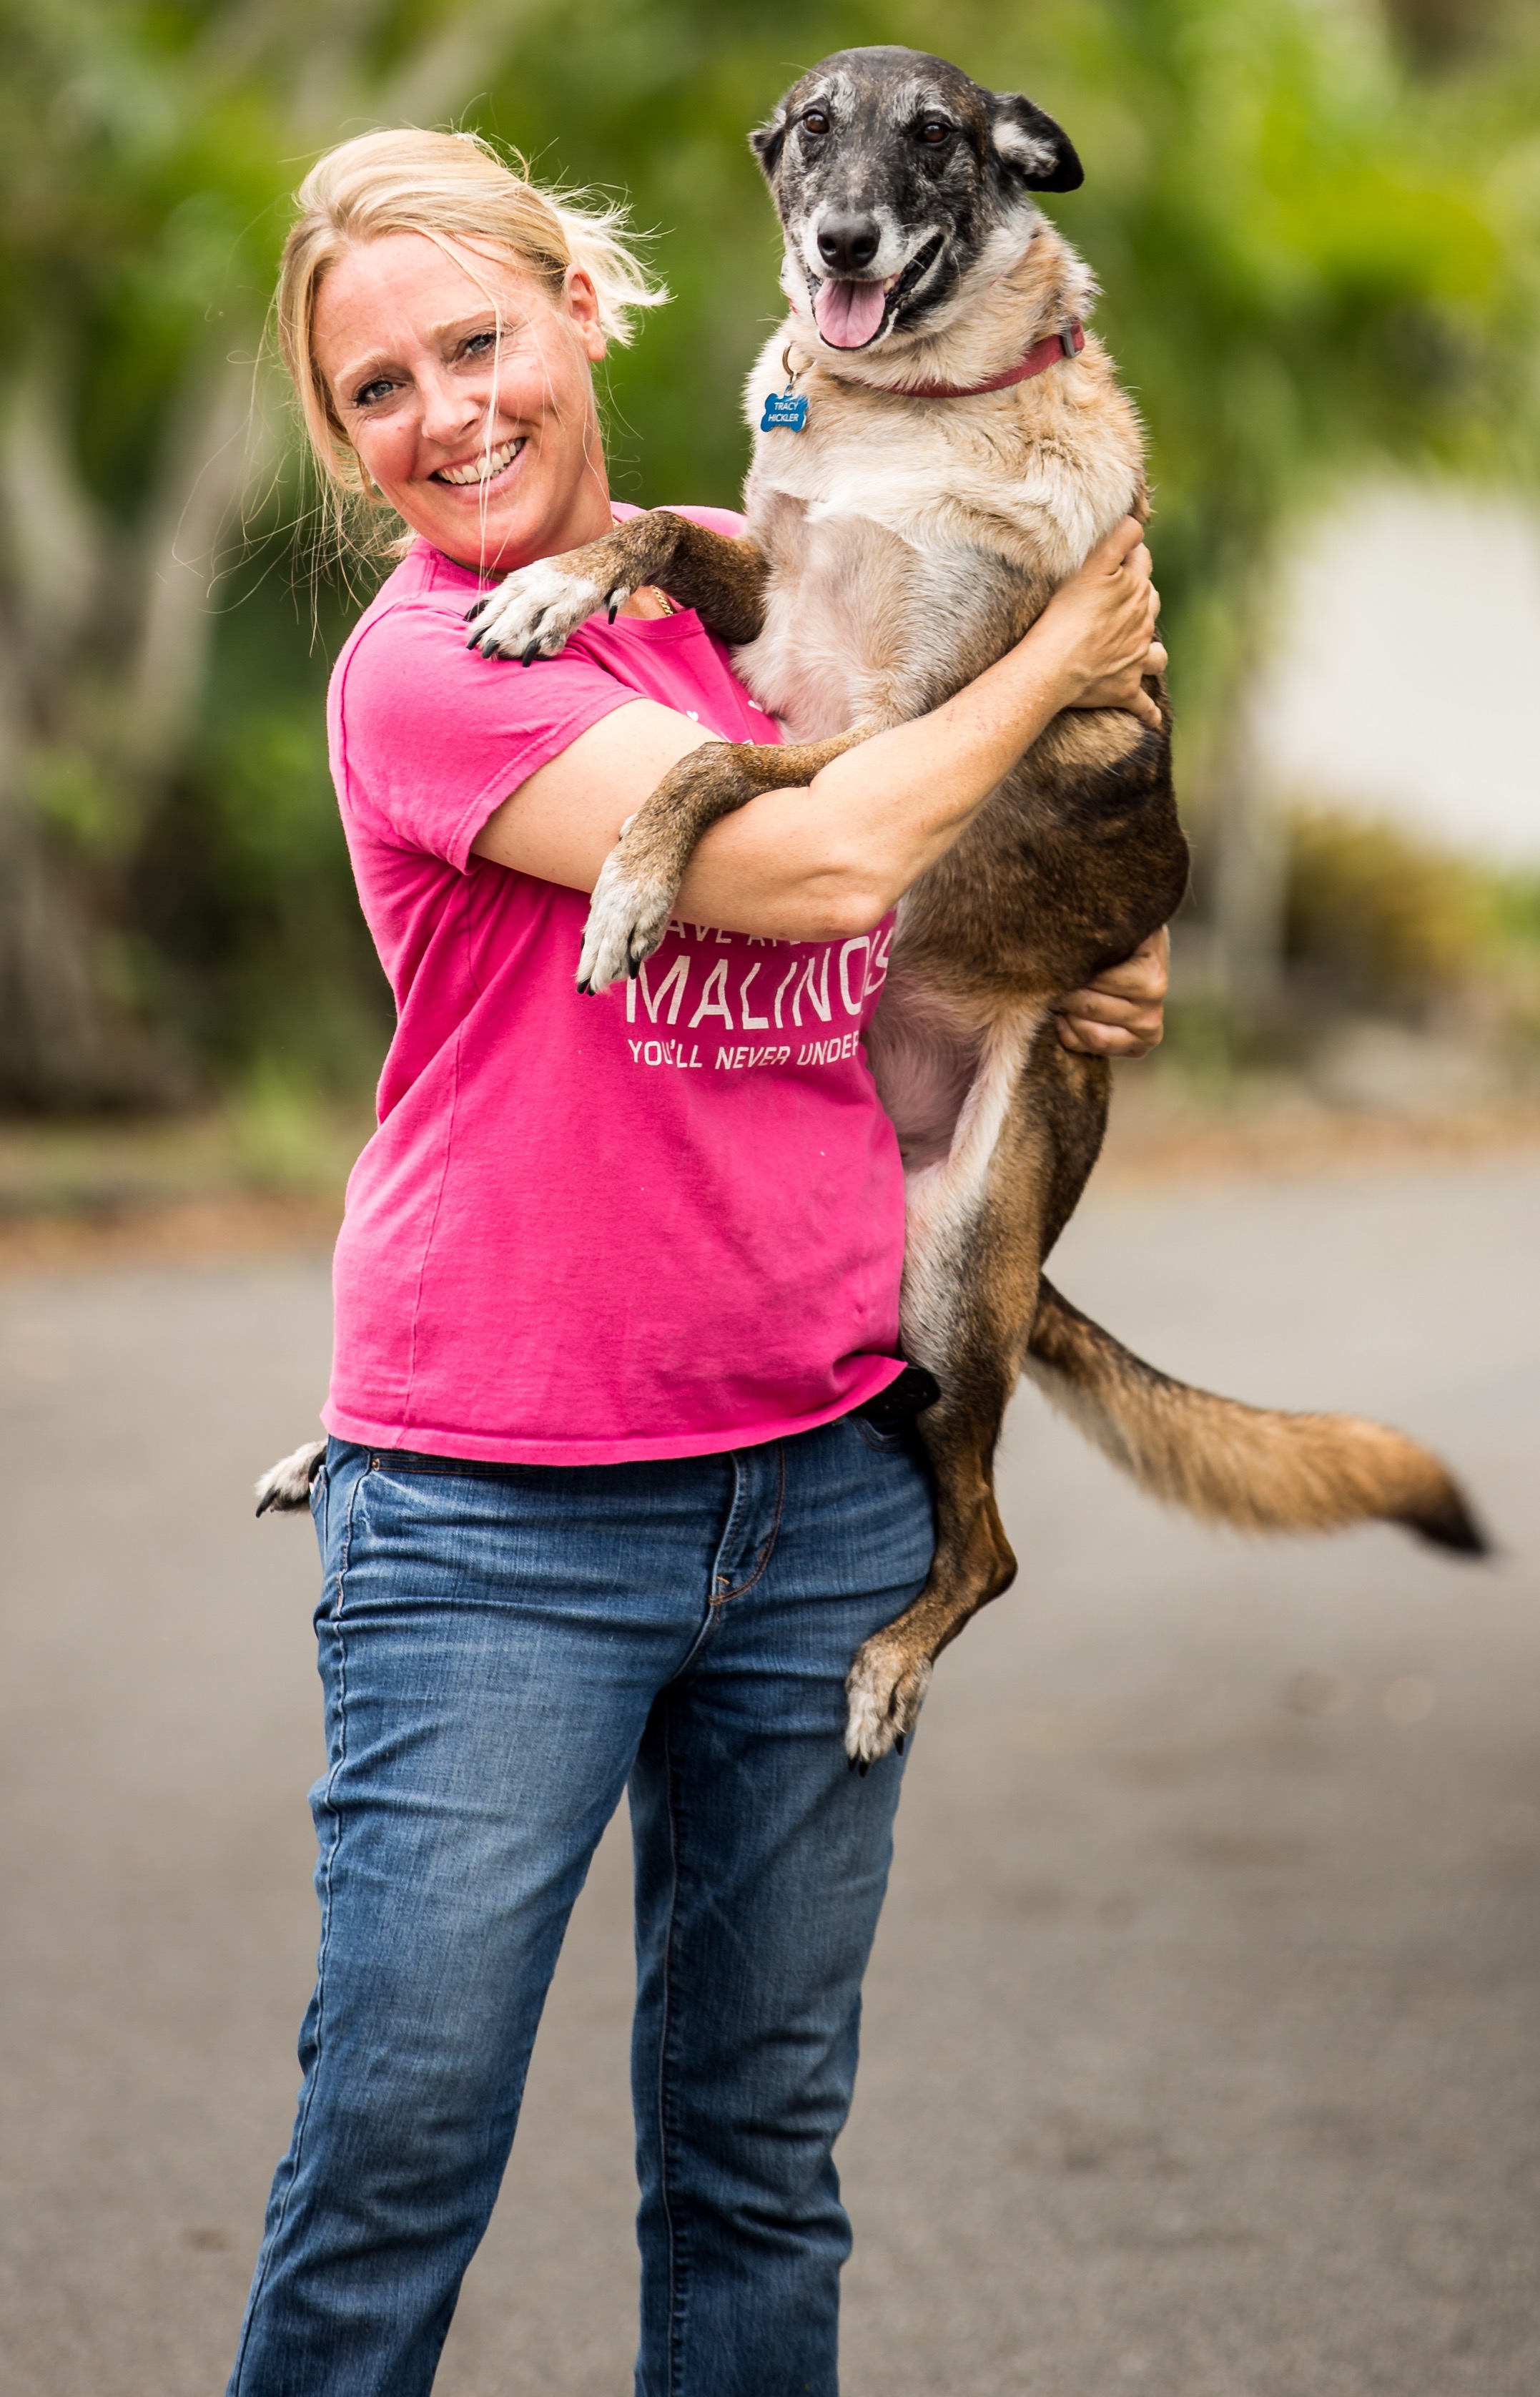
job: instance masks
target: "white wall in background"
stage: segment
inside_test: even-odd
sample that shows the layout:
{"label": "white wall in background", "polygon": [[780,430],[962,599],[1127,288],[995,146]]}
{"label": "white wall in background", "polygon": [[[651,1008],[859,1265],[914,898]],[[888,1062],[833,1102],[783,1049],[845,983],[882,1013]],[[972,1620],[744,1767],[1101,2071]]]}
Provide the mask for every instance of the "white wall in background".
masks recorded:
{"label": "white wall in background", "polygon": [[1371,486],[1352,492],[1306,537],[1287,578],[1276,650],[1254,698],[1258,754],[1268,788],[1280,795],[1307,795],[1390,817],[1451,847],[1499,863],[1540,864],[1540,518],[1521,501],[1437,487]]}

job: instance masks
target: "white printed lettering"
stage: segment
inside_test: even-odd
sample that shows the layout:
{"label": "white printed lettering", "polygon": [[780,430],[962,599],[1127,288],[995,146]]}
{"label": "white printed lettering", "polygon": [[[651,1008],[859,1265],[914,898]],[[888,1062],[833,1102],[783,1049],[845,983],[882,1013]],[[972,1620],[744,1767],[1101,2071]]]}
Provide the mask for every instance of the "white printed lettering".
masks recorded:
{"label": "white printed lettering", "polygon": [[712,968],[696,1011],[690,1022],[690,1028],[695,1029],[708,1014],[719,1017],[730,1029],[733,1028],[733,1021],[726,992],[728,960],[724,959],[716,962]]}
{"label": "white printed lettering", "polygon": [[[684,1052],[683,1044],[671,1039],[648,1041],[641,1051],[641,1062],[651,1067],[663,1066],[681,1070],[703,1070],[697,1045],[692,1044],[689,1057]],[[638,1044],[627,1044],[632,1046],[635,1055]]]}
{"label": "white printed lettering", "polygon": [[759,1017],[750,1013],[748,995],[751,985],[760,971],[760,964],[757,962],[749,970],[741,986],[740,998],[743,1029],[769,1028],[770,1021],[769,1017]]}
{"label": "white printed lettering", "polygon": [[[871,942],[869,936],[859,936],[845,943],[839,954],[839,976],[842,1005],[847,1013],[853,1016],[859,1015],[865,997],[865,981],[871,955]],[[852,998],[850,961],[856,951],[862,952],[863,961],[860,988]]]}
{"label": "white printed lettering", "polygon": [[844,1036],[803,1044],[797,1059],[798,1065],[824,1065],[850,1060],[856,1053],[861,1037],[859,1031],[851,1031]]}
{"label": "white printed lettering", "polygon": [[[672,1025],[677,1022],[690,974],[690,960],[685,955],[676,958],[654,995],[649,984],[646,960],[642,961],[638,977],[643,999],[650,1022],[656,1024],[664,998],[672,992],[672,999],[666,1021]],[[633,1010],[630,1020],[635,1020]]]}
{"label": "white printed lettering", "polygon": [[776,992],[773,1004],[774,1022],[776,1028],[783,1028],[782,1003],[785,992],[795,978],[799,967],[795,957],[793,962],[782,983]]}
{"label": "white printed lettering", "polygon": [[717,1069],[738,1070],[767,1065],[783,1065],[791,1061],[791,1050],[786,1047],[718,1047],[714,1062]]}
{"label": "white printed lettering", "polygon": [[814,986],[814,958],[807,958],[801,979],[793,992],[793,1022],[801,1024],[800,1001],[805,992],[815,1013],[824,1022],[830,1022],[832,1012],[828,988],[830,953],[826,947],[822,953],[823,973],[822,993]]}

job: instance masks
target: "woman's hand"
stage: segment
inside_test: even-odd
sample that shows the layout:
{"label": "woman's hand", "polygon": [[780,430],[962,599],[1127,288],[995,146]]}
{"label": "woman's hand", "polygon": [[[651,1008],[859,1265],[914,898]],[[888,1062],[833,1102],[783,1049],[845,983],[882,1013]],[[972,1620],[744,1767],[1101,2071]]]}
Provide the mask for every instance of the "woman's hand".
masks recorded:
{"label": "woman's hand", "polygon": [[1145,1056],[1162,1040],[1163,1005],[1169,984],[1170,938],[1164,928],[1145,940],[1128,960],[1107,971],[1087,988],[1070,995],[1057,1006],[1059,1038],[1065,1048],[1076,1052],[1132,1060]]}
{"label": "woman's hand", "polygon": [[1141,688],[1144,676],[1164,672],[1168,656],[1155,636],[1159,600],[1152,581],[1152,561],[1138,521],[1128,516],[1091,554],[1082,569],[1058,589],[1025,637],[1051,665],[1063,696],[1059,704],[1070,708],[1117,707],[1132,713],[1154,729],[1160,729],[1160,716],[1152,698]]}

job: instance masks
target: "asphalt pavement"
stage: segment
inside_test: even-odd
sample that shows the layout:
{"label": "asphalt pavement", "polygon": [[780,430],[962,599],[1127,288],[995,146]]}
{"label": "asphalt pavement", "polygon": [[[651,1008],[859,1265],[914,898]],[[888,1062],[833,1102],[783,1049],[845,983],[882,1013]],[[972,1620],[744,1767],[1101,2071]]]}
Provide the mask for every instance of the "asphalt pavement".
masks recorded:
{"label": "asphalt pavement", "polygon": [[[1054,1269],[1065,1292],[1163,1367],[1260,1401],[1362,1408],[1430,1438],[1459,1466],[1504,1550],[1494,1566],[1460,1567],[1379,1528],[1320,1545],[1243,1545],[1157,1512],[1024,1393],[1001,1474],[1022,1578],[942,1662],[910,1763],[893,1888],[868,1987],[863,2074],[840,2162],[858,2241],[847,2277],[844,2389],[862,2397],[1533,2397],[1540,2381],[1540,1161],[1533,1158],[1299,1182],[1113,1188],[1082,1212]],[[315,1939],[306,1790],[320,1756],[309,1525],[250,1519],[249,1478],[314,1424],[328,1343],[324,1260],[36,1272],[0,1282],[0,2382],[7,2397],[215,2397],[227,2370],[272,2166],[287,2137]],[[635,2302],[625,2044],[631,1978],[623,1828],[614,1828],[578,1908],[542,2033],[514,2165],[445,2352],[443,2397],[623,2397]]]}

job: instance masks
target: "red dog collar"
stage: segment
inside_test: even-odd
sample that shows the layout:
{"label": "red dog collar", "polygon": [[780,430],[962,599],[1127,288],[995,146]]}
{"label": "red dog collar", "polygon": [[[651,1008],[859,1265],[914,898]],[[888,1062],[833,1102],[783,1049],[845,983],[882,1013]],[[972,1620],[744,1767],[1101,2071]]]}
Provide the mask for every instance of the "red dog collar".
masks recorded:
{"label": "red dog collar", "polygon": [[1085,333],[1080,320],[1076,318],[1065,332],[1047,336],[1024,355],[1015,367],[990,380],[971,386],[954,386],[938,382],[892,387],[899,395],[930,398],[959,398],[990,393],[1033,378],[1062,358],[1071,359],[1085,346]]}

